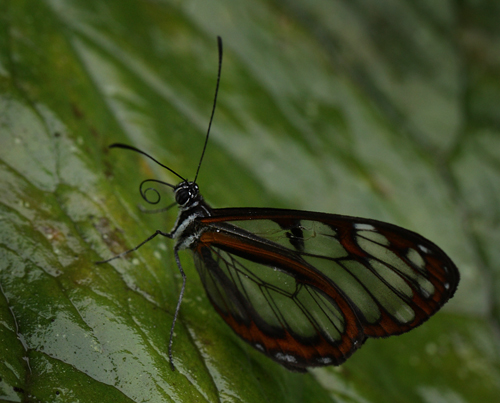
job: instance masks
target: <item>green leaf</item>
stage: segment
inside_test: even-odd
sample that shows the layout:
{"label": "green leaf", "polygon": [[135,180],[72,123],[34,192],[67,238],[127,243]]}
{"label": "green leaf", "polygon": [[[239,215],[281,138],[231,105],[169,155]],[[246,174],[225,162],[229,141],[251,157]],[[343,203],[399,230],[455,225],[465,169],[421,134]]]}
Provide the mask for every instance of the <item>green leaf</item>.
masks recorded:
{"label": "green leaf", "polygon": [[[4,1],[0,5],[0,322],[0,399],[8,401],[115,402],[119,401],[364,402],[495,401],[500,391],[499,342],[495,331],[499,318],[499,251],[500,145],[498,20],[500,8],[491,2],[447,3],[382,1],[327,1],[253,2],[205,1]],[[124,259],[100,265],[94,263],[134,247],[158,229],[170,231],[176,213],[143,214],[137,185],[148,177],[176,183],[178,178],[137,154],[106,147],[117,141],[141,148],[185,177],[193,179],[200,157],[214,94],[217,64],[216,35],[222,35],[225,49],[221,85],[211,138],[198,180],[206,200],[215,207],[245,206],[305,209],[381,219],[417,231],[440,245],[458,265],[463,278],[456,296],[436,317],[408,334],[383,340],[371,340],[342,367],[311,370],[309,374],[291,373],[242,342],[214,311],[206,297],[188,252],[181,255],[188,282],[173,344],[175,373],[169,368],[168,338],[181,283],[169,240],[155,239]],[[164,189],[158,208],[173,202],[168,188]]]}

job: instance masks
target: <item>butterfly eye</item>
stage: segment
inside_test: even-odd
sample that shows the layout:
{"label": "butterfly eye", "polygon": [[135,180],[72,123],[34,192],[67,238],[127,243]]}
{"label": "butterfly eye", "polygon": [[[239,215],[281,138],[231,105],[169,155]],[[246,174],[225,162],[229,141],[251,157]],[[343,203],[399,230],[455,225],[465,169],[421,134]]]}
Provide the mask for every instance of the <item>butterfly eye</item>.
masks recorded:
{"label": "butterfly eye", "polygon": [[186,188],[181,188],[176,191],[175,196],[176,201],[179,205],[184,206],[191,198],[191,192]]}
{"label": "butterfly eye", "polygon": [[177,204],[181,206],[187,206],[191,202],[198,197],[199,193],[199,188],[197,184],[193,182],[182,182],[175,190],[175,199]]}

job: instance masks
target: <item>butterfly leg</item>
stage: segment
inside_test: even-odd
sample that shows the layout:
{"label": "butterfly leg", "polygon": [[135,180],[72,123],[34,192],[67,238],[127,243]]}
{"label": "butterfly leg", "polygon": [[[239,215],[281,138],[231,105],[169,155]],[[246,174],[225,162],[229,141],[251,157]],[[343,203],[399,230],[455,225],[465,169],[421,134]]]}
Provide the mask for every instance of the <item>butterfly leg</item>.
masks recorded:
{"label": "butterfly leg", "polygon": [[[169,360],[170,360],[172,370],[175,370],[175,367],[173,363],[173,357],[172,350],[174,330],[184,293],[185,289],[186,280],[186,276],[182,267],[178,253],[178,247],[174,247],[174,254],[176,262],[182,277],[182,284],[175,311],[173,321],[171,326],[168,349]],[[109,259],[102,261],[98,261],[94,264],[100,264],[107,263],[115,259],[120,258],[129,253],[135,251],[158,235],[164,236],[168,238],[172,238],[172,234],[163,232],[160,230],[155,230],[157,231],[145,240],[135,247],[131,249],[121,253]]]}
{"label": "butterfly leg", "polygon": [[174,254],[176,262],[182,277],[182,284],[175,311],[173,321],[171,326],[169,342],[168,349],[168,353],[172,370],[175,371],[175,367],[173,361],[172,347],[173,343],[174,330],[178,315],[181,305],[185,289],[186,280],[186,276],[181,264],[180,259],[178,253],[178,247],[174,247]]}
{"label": "butterfly leg", "polygon": [[106,260],[94,262],[96,264],[100,264],[107,263],[115,259],[120,258],[129,253],[135,251],[140,248],[140,247],[154,238],[158,235],[162,235],[168,238],[172,238],[172,236],[170,233],[166,233],[159,230],[155,230],[157,231],[145,240],[135,247],[131,249],[121,253]]}

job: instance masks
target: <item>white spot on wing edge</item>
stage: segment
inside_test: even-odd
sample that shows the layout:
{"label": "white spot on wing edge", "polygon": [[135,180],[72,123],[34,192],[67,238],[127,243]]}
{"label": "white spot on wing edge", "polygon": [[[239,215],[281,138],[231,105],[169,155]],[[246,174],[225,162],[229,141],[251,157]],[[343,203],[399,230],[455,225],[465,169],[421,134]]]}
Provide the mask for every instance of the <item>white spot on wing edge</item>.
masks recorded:
{"label": "white spot on wing edge", "polygon": [[431,254],[431,250],[426,247],[422,245],[418,245],[418,248],[423,252],[427,254]]}
{"label": "white spot on wing edge", "polygon": [[325,365],[329,365],[333,363],[333,360],[329,357],[318,357],[316,361],[320,364]]}
{"label": "white spot on wing edge", "polygon": [[293,363],[297,363],[297,358],[289,354],[286,354],[279,352],[275,354],[276,359],[279,359],[277,360]]}

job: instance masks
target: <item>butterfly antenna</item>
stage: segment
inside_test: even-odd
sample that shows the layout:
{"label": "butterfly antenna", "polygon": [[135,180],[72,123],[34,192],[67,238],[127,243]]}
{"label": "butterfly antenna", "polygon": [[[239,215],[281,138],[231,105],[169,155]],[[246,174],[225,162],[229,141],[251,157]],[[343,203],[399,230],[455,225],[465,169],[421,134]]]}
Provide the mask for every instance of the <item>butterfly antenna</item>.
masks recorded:
{"label": "butterfly antenna", "polygon": [[215,111],[218,93],[220,80],[222,63],[223,51],[223,46],[221,37],[217,35],[219,60],[218,65],[218,72],[216,86],[214,99],[212,111],[209,123],[204,145],[201,156],[196,173],[194,181],[195,183],[198,176],[208,142],[211,127]]}
{"label": "butterfly antenna", "polygon": [[186,179],[181,176],[176,172],[172,169],[168,167],[161,163],[151,156],[145,152],[139,149],[132,146],[120,143],[114,143],[109,146],[109,148],[119,148],[131,150],[139,153],[149,158],[178,177],[183,181],[187,181]]}

